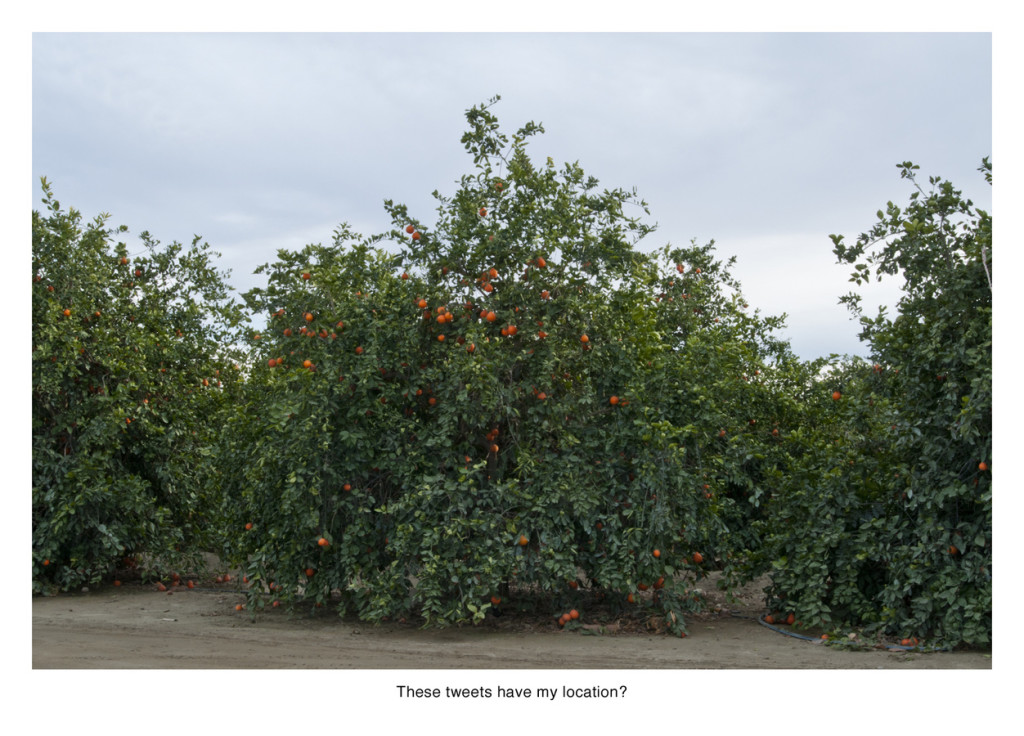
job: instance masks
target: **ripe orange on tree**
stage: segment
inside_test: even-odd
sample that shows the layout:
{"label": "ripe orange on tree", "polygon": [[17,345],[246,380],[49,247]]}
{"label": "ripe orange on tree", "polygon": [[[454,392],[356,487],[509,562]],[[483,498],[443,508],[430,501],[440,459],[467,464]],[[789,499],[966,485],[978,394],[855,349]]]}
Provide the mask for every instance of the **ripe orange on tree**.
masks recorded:
{"label": "ripe orange on tree", "polygon": [[701,564],[703,561],[703,557],[701,553],[699,552],[694,552],[693,556],[693,560],[695,564]]}
{"label": "ripe orange on tree", "polygon": [[411,225],[407,225],[405,229],[408,234],[412,234],[415,230],[414,226],[410,224]]}
{"label": "ripe orange on tree", "polygon": [[988,470],[988,466],[986,462],[983,461],[978,464],[978,469],[983,472]]}
{"label": "ripe orange on tree", "polygon": [[580,339],[581,343],[585,344],[589,342],[589,338],[587,334],[582,334]]}
{"label": "ripe orange on tree", "polygon": [[321,547],[326,547],[330,544],[329,543],[327,539],[323,537],[321,537],[318,541],[318,545]]}
{"label": "ripe orange on tree", "polygon": [[416,231],[412,233],[412,237],[414,240],[418,240],[421,238],[421,234],[417,231]]}
{"label": "ripe orange on tree", "polygon": [[525,535],[520,535],[518,542],[519,546],[526,546],[529,542],[529,541],[528,537],[524,534]]}
{"label": "ripe orange on tree", "polygon": [[611,405],[615,405],[619,404],[619,397],[615,395],[614,395],[610,397],[609,402]]}
{"label": "ripe orange on tree", "polygon": [[655,549],[652,553],[655,558],[660,558],[661,554],[661,553],[659,549]]}
{"label": "ripe orange on tree", "polygon": [[832,393],[832,399],[836,401],[838,401],[841,397],[841,393],[837,390]]}

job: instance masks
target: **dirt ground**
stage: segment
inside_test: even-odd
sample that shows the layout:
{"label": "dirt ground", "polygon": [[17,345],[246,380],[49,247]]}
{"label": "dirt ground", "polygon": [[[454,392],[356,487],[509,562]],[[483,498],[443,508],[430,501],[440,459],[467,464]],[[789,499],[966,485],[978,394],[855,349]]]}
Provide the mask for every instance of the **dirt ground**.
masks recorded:
{"label": "dirt ground", "polygon": [[411,623],[364,624],[321,611],[317,615],[273,609],[255,617],[234,608],[245,599],[234,583],[157,591],[154,586],[136,583],[70,595],[32,598],[32,665],[34,669],[555,669],[621,670],[638,669],[874,669],[913,670],[992,669],[992,652],[974,651],[937,652],[895,651],[869,648],[848,650],[788,636],[761,625],[758,586],[752,583],[730,602],[709,585],[706,592],[713,611],[688,620],[689,635],[683,639],[651,632],[641,619],[607,621],[603,629],[563,631],[551,620],[525,620],[510,616],[491,618],[479,626],[426,631]]}

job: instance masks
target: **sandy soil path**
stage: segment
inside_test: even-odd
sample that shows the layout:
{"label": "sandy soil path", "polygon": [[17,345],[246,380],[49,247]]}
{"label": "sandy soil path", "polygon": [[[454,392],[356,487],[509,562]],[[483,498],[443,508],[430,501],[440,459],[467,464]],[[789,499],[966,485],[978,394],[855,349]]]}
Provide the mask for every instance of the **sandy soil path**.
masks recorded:
{"label": "sandy soil path", "polygon": [[147,587],[120,587],[76,595],[32,599],[32,668],[173,669],[593,669],[991,669],[992,654],[983,652],[914,653],[882,651],[844,651],[782,635],[759,624],[753,617],[715,616],[689,622],[690,635],[683,640],[664,635],[625,633],[594,635],[533,628],[486,625],[439,631],[398,624],[375,626],[343,621],[330,614],[313,617],[274,611],[261,614],[254,622],[247,613],[233,610],[244,596],[232,591],[198,590],[161,593]]}

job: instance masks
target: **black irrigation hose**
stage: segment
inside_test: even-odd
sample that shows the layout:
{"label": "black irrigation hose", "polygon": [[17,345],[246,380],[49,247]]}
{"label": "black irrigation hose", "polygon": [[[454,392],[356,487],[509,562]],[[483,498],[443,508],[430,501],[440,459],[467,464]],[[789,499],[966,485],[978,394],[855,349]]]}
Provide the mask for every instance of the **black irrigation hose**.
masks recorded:
{"label": "black irrigation hose", "polygon": [[[827,639],[815,638],[804,635],[791,631],[779,628],[764,621],[767,614],[763,614],[756,619],[761,625],[773,631],[795,638],[807,641],[814,642],[828,641]],[[929,652],[950,651],[950,648],[936,647],[924,647],[920,645],[907,645],[887,644],[883,647],[889,651],[912,651]]]}

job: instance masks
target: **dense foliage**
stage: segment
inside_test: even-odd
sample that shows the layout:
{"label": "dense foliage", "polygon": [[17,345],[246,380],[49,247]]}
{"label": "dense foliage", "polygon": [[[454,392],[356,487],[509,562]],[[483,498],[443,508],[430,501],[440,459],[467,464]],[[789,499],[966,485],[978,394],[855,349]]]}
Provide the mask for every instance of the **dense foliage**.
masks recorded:
{"label": "dense foliage", "polygon": [[76,210],[63,211],[43,180],[45,215],[33,211],[32,388],[32,466],[33,590],[64,590],[101,580],[127,558],[146,553],[144,564],[159,569],[161,560],[213,543],[204,518],[213,507],[203,461],[218,428],[208,420],[238,396],[241,375],[229,352],[232,333],[242,319],[205,244],[162,246],[144,232],[141,252],[130,255],[126,244],[112,241],[118,232],[105,227],[105,214],[85,226]]}
{"label": "dense foliage", "polygon": [[[802,431],[791,436],[793,464],[780,475],[781,492],[771,506],[771,535],[765,550],[775,566],[769,603],[810,625],[861,626],[888,634],[946,644],[989,642],[991,634],[992,576],[992,490],[990,469],[992,445],[992,255],[990,214],[977,209],[946,181],[933,177],[928,192],[916,184],[914,164],[904,163],[899,170],[916,187],[902,210],[890,202],[878,215],[879,222],[851,246],[840,236],[832,237],[839,262],[854,264],[853,281],[860,284],[875,276],[897,276],[904,281],[896,316],[863,317],[857,293],[843,298],[862,322],[861,338],[872,347],[873,363],[854,361],[821,378],[817,396],[839,391],[834,407],[807,405]],[[981,169],[991,183],[991,166],[986,159]]]}
{"label": "dense foliage", "polygon": [[[942,180],[914,193],[905,211],[890,205],[875,228],[850,247],[835,235],[835,254],[855,267],[855,279],[898,273],[906,283],[897,318],[861,319],[874,361],[798,360],[777,333],[784,321],[752,310],[713,244],[645,249],[647,206],[634,192],[603,188],[577,165],[534,164],[526,148],[542,127],[530,122],[508,138],[487,104],[469,109],[463,142],[475,165],[451,196],[440,194],[431,224],[388,200],[393,230],[366,238],[340,225],[331,243],[285,252],[258,269],[268,283],[243,295],[244,309],[232,302],[203,245],[161,247],[144,233],[145,256],[129,255],[100,219],[83,230],[77,212],[63,213],[45,188],[49,217],[33,213],[35,286],[33,305],[33,523],[36,590],[64,589],[105,576],[122,557],[214,549],[243,572],[251,611],[276,602],[333,604],[368,621],[417,616],[431,625],[477,622],[490,613],[546,606],[552,613],[598,600],[623,608],[646,606],[675,634],[685,633],[684,614],[701,606],[694,583],[716,568],[726,585],[771,571],[768,605],[808,626],[856,626],[950,642],[987,642],[991,625],[991,221]],[[256,335],[243,315],[267,322]],[[856,294],[843,299],[860,315]]]}

